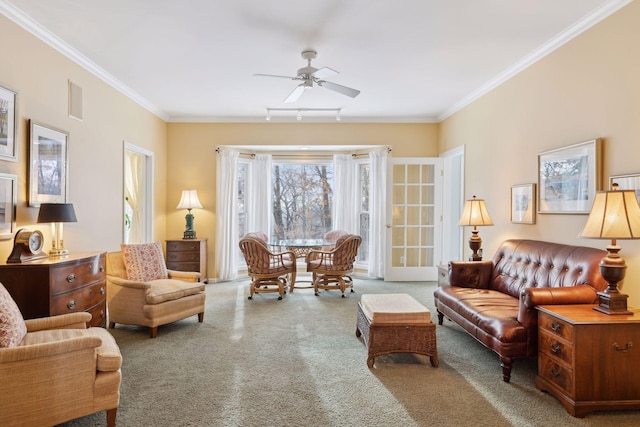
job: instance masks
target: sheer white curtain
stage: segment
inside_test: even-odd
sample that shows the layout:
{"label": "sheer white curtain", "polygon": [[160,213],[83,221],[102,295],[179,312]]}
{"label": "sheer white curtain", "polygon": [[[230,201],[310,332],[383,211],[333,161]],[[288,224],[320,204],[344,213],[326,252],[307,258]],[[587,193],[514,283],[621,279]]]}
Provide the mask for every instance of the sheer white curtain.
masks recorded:
{"label": "sheer white curtain", "polygon": [[237,217],[237,171],[239,152],[228,150],[220,148],[218,155],[216,186],[216,254],[218,270],[218,279],[223,280],[231,280],[237,277],[238,230]]}
{"label": "sheer white curtain", "polygon": [[265,154],[257,154],[254,159],[250,164],[249,179],[245,190],[248,204],[247,209],[247,232],[265,232],[270,238],[271,234],[271,210],[272,156]]}
{"label": "sheer white curtain", "polygon": [[387,178],[387,149],[370,153],[370,217],[369,252],[368,273],[370,277],[384,278],[385,254],[386,220],[386,200]]}
{"label": "sheer white curtain", "polygon": [[125,194],[126,200],[131,208],[132,212],[129,222],[129,231],[125,243],[143,243],[142,231],[141,210],[140,206],[142,194],[142,173],[143,156],[134,152],[126,150],[125,155],[124,173],[125,175]]}
{"label": "sheer white curtain", "polygon": [[348,231],[346,232],[357,234],[359,229],[357,214],[357,198],[356,163],[352,155],[348,154],[339,154],[334,156],[333,160],[334,164],[333,217],[333,229]]}

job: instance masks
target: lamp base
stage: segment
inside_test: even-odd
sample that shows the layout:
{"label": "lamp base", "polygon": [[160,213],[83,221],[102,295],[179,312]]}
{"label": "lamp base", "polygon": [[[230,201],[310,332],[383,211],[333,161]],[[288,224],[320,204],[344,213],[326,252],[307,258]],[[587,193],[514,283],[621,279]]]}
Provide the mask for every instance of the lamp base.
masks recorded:
{"label": "lamp base", "polygon": [[627,303],[628,295],[617,292],[615,293],[597,292],[599,305],[593,309],[608,315],[633,315],[633,313],[627,309]]}
{"label": "lamp base", "polygon": [[482,253],[481,251],[482,239],[479,237],[477,228],[472,231],[472,235],[469,240],[469,246],[473,253],[469,258],[469,261],[482,261]]}

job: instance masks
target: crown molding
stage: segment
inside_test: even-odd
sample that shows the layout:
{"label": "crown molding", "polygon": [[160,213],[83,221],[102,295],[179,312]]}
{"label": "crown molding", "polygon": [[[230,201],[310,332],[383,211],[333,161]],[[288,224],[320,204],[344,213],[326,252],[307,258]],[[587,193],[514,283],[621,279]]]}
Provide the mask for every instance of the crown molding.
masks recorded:
{"label": "crown molding", "polygon": [[438,122],[440,122],[457,112],[535,63],[590,28],[619,10],[634,0],[612,0],[595,10],[578,21],[572,26],[557,35],[529,54],[513,65],[502,72],[482,86],[457,102],[443,112],[438,118]]}
{"label": "crown molding", "polygon": [[0,12],[9,19],[42,41],[85,69],[152,113],[166,121],[168,120],[168,115],[99,66],[55,35],[50,32],[13,5],[5,0],[0,0]]}

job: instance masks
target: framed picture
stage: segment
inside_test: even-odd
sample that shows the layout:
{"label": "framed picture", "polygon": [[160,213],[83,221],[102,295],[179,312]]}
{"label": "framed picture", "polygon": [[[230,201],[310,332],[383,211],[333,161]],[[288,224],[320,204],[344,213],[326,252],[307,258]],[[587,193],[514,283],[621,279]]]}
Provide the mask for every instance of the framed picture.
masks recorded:
{"label": "framed picture", "polygon": [[529,184],[515,185],[511,187],[511,214],[510,218],[512,223],[531,224],[535,224],[536,205],[535,200],[535,189],[536,183]]}
{"label": "framed picture", "polygon": [[0,173],[0,239],[4,240],[12,238],[15,232],[16,224],[17,185],[17,175]]}
{"label": "framed picture", "polygon": [[0,160],[17,161],[16,134],[17,123],[16,118],[16,114],[17,94],[9,89],[0,86]]}
{"label": "framed picture", "polygon": [[635,190],[636,196],[640,204],[640,174],[630,174],[628,175],[623,175],[611,176],[609,179],[609,189],[613,189],[613,183],[618,184],[618,190]]}
{"label": "framed picture", "polygon": [[589,214],[596,192],[601,188],[601,139],[595,139],[589,141],[545,152],[538,155],[538,213],[579,214]]}
{"label": "framed picture", "polygon": [[66,203],[67,199],[68,177],[67,151],[68,139],[68,133],[36,122],[30,121],[29,198],[29,206],[38,207],[42,203]]}

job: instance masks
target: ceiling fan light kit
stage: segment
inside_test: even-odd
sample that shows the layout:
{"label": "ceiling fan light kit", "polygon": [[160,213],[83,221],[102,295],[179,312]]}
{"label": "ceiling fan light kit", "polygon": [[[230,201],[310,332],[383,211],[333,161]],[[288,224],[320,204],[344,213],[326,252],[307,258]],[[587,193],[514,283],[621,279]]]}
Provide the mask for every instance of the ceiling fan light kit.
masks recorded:
{"label": "ceiling fan light kit", "polygon": [[265,74],[254,74],[254,76],[273,77],[301,81],[284,100],[285,103],[292,103],[298,100],[305,90],[311,90],[315,84],[319,86],[353,98],[357,97],[361,91],[325,80],[323,80],[327,77],[338,74],[336,70],[328,67],[316,68],[311,65],[311,61],[316,58],[318,52],[311,50],[306,50],[301,53],[303,59],[307,60],[307,66],[298,69],[296,76],[288,76]]}

